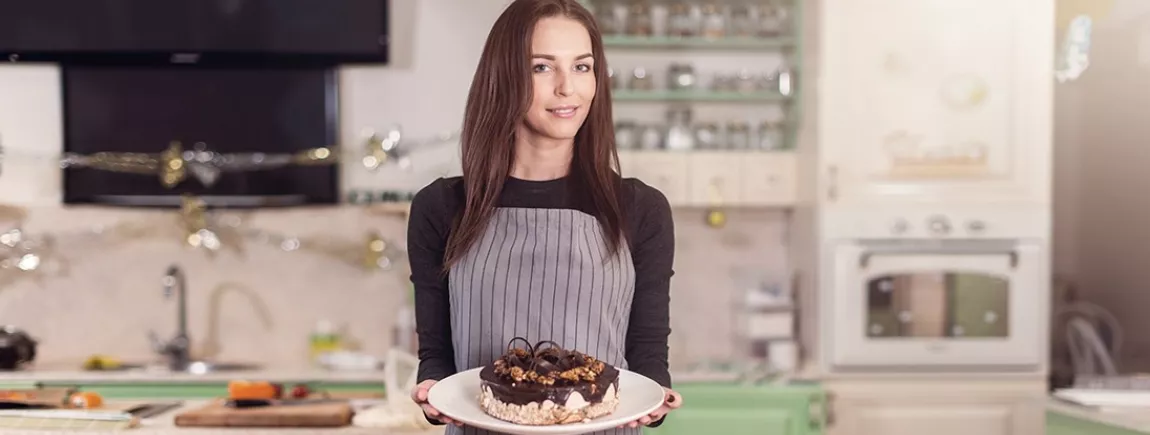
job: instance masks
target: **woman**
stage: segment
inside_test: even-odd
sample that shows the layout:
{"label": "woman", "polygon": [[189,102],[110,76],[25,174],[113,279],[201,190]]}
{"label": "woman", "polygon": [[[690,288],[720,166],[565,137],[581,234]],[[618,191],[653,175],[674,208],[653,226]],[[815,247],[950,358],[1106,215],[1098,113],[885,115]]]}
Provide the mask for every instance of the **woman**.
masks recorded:
{"label": "woman", "polygon": [[[674,249],[673,221],[669,205],[663,194],[635,179],[619,177],[607,68],[601,37],[591,14],[574,0],[515,0],[494,24],[479,62],[468,99],[462,133],[462,177],[437,180],[420,191],[412,202],[408,232],[408,247],[415,293],[420,366],[413,398],[433,422],[456,423],[426,403],[427,392],[435,382],[459,371],[487,365],[501,354],[512,337],[523,336],[532,342],[550,340],[651,378],[667,389],[665,404],[651,414],[607,433],[638,434],[640,425],[659,425],[664,415],[683,401],[672,389],[668,365],[669,291]],[[447,433],[484,433],[473,428],[451,428]]]}

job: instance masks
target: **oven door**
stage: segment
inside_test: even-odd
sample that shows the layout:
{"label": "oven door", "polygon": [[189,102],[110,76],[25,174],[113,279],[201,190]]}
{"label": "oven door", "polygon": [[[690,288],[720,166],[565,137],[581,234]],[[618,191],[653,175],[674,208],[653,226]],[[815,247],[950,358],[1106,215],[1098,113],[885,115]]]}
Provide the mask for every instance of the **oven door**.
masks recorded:
{"label": "oven door", "polygon": [[1041,248],[1037,245],[989,241],[958,241],[941,243],[852,243],[840,245],[834,250],[835,274],[833,285],[833,330],[831,346],[832,364],[838,369],[901,369],[956,370],[992,367],[1033,368],[1041,363],[1042,354],[1041,315],[1043,304],[1045,267]]}

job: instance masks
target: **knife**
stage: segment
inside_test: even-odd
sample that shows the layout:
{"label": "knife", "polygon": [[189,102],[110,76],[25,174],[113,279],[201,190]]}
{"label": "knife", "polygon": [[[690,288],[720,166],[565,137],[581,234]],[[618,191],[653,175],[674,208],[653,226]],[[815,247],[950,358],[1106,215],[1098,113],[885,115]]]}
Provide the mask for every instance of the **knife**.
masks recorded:
{"label": "knife", "polygon": [[305,399],[285,400],[263,399],[231,399],[226,401],[226,406],[239,409],[248,408],[268,407],[273,406],[298,406],[331,403],[348,403],[347,399]]}

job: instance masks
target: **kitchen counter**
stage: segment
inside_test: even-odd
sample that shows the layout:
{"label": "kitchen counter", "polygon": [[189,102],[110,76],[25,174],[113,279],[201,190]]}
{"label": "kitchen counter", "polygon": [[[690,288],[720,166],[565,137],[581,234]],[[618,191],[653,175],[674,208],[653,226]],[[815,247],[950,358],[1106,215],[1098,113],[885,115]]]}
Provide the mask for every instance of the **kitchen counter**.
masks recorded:
{"label": "kitchen counter", "polygon": [[178,427],[174,422],[176,416],[182,412],[203,406],[207,401],[198,400],[185,402],[180,408],[169,411],[155,417],[143,420],[137,428],[119,431],[103,430],[26,430],[3,428],[4,435],[40,435],[64,433],[71,433],[89,435],[170,435],[242,434],[249,435],[270,435],[279,434],[316,435],[442,435],[443,427],[437,427],[429,429],[409,428],[387,429],[389,428],[351,426],[336,428],[202,428]]}

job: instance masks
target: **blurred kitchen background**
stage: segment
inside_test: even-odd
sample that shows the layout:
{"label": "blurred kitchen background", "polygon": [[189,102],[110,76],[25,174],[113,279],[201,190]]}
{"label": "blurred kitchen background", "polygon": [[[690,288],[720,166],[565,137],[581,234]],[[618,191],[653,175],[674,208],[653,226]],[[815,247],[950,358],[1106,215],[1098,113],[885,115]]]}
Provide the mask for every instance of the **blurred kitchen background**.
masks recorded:
{"label": "blurred kitchen background", "polygon": [[[672,294],[672,369],[699,408],[670,420],[661,432],[775,433],[910,434],[1150,433],[1150,420],[1133,413],[1098,413],[1099,406],[1144,410],[1150,399],[1121,402],[1107,391],[1140,387],[1129,375],[1150,370],[1150,337],[1136,333],[1148,324],[1150,269],[1140,263],[1150,251],[1147,155],[1140,143],[1150,130],[1143,118],[1150,97],[1150,2],[1138,0],[818,1],[790,0],[597,0],[585,2],[596,14],[607,45],[623,174],[657,186],[675,206],[677,247]],[[437,177],[459,174],[457,134],[471,77],[486,35],[508,0],[349,0],[321,8],[307,1],[219,3],[219,9],[247,5],[262,14],[232,16],[250,22],[321,17],[270,42],[240,30],[195,53],[169,50],[187,36],[175,22],[131,28],[129,17],[176,20],[176,12],[113,9],[114,1],[41,0],[36,6],[0,3],[0,124],[0,324],[11,325],[0,346],[0,381],[100,382],[100,364],[171,364],[183,316],[190,345],[182,356],[204,364],[129,379],[193,381],[217,364],[222,377],[340,379],[366,386],[384,383],[383,365],[415,351],[410,285],[404,251],[406,200]],[[35,358],[12,357],[19,346],[35,347]]]}

